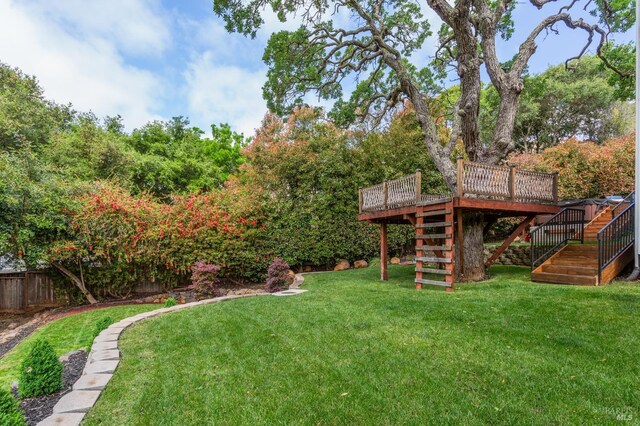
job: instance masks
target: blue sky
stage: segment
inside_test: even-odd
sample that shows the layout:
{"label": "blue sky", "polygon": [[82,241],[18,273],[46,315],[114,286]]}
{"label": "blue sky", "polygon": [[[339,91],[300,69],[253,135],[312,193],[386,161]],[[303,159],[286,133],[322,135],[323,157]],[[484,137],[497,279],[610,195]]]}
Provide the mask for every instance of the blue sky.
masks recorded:
{"label": "blue sky", "polygon": [[[225,32],[222,21],[213,14],[211,0],[111,0],[107,1],[87,0],[0,0],[0,60],[37,76],[47,96],[61,103],[73,103],[77,110],[91,111],[100,116],[121,114],[129,131],[153,119],[167,119],[177,115],[189,116],[192,124],[208,131],[210,123],[228,122],[233,129],[251,136],[267,110],[260,93],[267,72],[262,60],[263,50],[270,34],[275,31],[296,28],[296,22],[280,23],[272,13],[267,13],[265,26],[254,40]],[[586,37],[583,33],[560,28],[560,36],[539,37],[539,49],[530,64],[531,72],[542,72],[548,65],[560,63],[580,50]],[[517,45],[540,19],[550,13],[548,8],[539,13],[526,3],[516,9],[516,33],[512,41],[500,45],[499,52],[503,61],[515,54]],[[433,52],[433,43],[428,41],[418,57],[427,59]],[[632,40],[630,33],[617,38],[623,41]]]}

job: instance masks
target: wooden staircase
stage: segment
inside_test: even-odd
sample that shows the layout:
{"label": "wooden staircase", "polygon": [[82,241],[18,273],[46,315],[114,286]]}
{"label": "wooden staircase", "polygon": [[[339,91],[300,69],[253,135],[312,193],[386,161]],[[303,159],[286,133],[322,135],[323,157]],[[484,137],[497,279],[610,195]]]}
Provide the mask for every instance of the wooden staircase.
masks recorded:
{"label": "wooden staircase", "polygon": [[611,262],[600,270],[599,257],[600,244],[597,234],[613,220],[612,207],[610,206],[603,210],[590,222],[584,226],[582,243],[573,243],[567,244],[532,271],[532,280],[537,282],[582,285],[596,285],[605,284],[613,280],[633,259],[633,245],[627,248]]}
{"label": "wooden staircase", "polygon": [[[417,289],[422,289],[423,284],[442,286],[448,291],[453,291],[454,269],[453,234],[454,216],[453,201],[449,197],[446,201],[426,202],[420,203],[417,207],[415,223],[416,231],[416,274],[415,283]],[[433,252],[433,257],[427,254]],[[436,267],[427,267],[431,265]]]}

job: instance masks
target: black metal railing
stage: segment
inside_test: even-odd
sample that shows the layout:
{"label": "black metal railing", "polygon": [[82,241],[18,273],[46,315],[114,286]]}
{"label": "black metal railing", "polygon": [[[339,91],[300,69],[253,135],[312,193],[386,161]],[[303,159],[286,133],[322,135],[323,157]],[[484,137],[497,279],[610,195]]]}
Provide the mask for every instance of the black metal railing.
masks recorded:
{"label": "black metal railing", "polygon": [[633,202],[615,216],[613,220],[601,229],[597,234],[598,244],[598,283],[602,278],[602,271],[613,261],[630,247],[634,242],[634,218],[635,202]]}
{"label": "black metal railing", "polygon": [[632,203],[635,201],[635,191],[627,195],[623,200],[613,207],[611,211],[612,215],[612,218],[614,218],[622,211]]}
{"label": "black metal railing", "polygon": [[565,208],[547,221],[531,232],[531,266],[533,270],[571,241],[579,241],[584,244],[584,220],[585,212],[583,209],[569,208]]}

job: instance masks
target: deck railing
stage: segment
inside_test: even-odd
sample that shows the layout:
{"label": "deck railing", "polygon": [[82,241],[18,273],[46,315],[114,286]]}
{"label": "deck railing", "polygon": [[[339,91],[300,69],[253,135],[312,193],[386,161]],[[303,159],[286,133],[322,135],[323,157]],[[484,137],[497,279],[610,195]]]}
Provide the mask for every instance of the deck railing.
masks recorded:
{"label": "deck railing", "polygon": [[497,166],[465,161],[458,158],[457,169],[457,196],[462,197],[469,195],[474,196],[482,196],[524,202],[528,201],[541,202],[557,202],[557,173],[544,173],[519,169],[514,166]]}
{"label": "deck railing", "polygon": [[[457,164],[458,170],[457,197],[471,196],[502,199],[520,202],[557,202],[557,173],[543,173],[518,169],[512,166],[496,166],[466,161],[459,159]],[[418,203],[433,196],[421,193],[421,171],[359,190],[359,212],[375,211],[401,207]]]}

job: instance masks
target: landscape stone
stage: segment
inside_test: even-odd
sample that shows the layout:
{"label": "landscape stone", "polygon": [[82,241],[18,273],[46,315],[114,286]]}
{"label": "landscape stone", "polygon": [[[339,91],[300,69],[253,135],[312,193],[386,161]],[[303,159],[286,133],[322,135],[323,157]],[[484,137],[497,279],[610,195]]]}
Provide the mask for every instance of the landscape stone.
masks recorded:
{"label": "landscape stone", "polygon": [[401,260],[397,257],[393,257],[390,259],[390,263],[396,265],[401,263]]}
{"label": "landscape stone", "polygon": [[334,266],[334,271],[341,271],[346,270],[350,268],[350,264],[348,260],[344,259],[342,261],[341,259],[335,267]]}
{"label": "landscape stone", "polygon": [[86,413],[94,405],[101,393],[99,390],[93,391],[75,390],[63,396],[53,408],[53,413]]}
{"label": "landscape stone", "polygon": [[94,374],[109,373],[113,373],[119,364],[119,360],[111,360],[109,361],[97,361],[86,365],[83,374]]}
{"label": "landscape stone", "polygon": [[354,262],[354,268],[357,269],[367,268],[368,266],[368,262],[365,260],[358,260]]}
{"label": "landscape stone", "polygon": [[85,374],[79,378],[73,386],[73,390],[102,390],[114,375],[110,374]]}
{"label": "landscape stone", "polygon": [[80,425],[86,413],[58,413],[50,416],[38,423],[38,426],[76,426]]}
{"label": "landscape stone", "polygon": [[117,340],[112,340],[114,341],[100,342],[95,342],[92,347],[92,352],[96,351],[111,350],[117,350],[118,348],[118,344]]}
{"label": "landscape stone", "polygon": [[120,354],[119,350],[115,349],[116,350],[112,350],[92,351],[90,354],[88,362],[103,361],[110,360],[116,360],[120,359]]}

